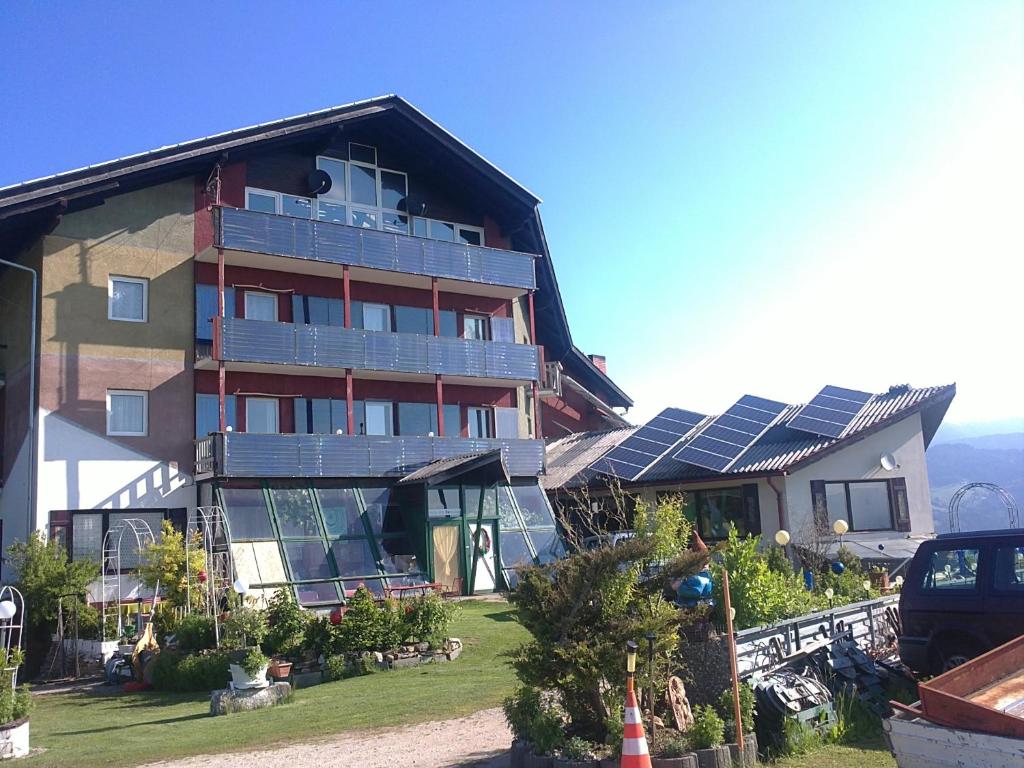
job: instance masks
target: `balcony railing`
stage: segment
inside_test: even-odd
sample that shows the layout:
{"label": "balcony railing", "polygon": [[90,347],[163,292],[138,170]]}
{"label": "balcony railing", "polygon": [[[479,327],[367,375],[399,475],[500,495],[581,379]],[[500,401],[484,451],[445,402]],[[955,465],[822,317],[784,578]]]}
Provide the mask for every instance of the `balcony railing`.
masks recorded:
{"label": "balcony railing", "polygon": [[230,432],[212,434],[196,441],[196,477],[255,478],[341,478],[401,476],[439,459],[500,449],[511,476],[538,476],[544,470],[544,444],[542,440],[522,439],[479,439],[471,438],[405,437],[290,434],[265,434]]}
{"label": "balcony railing", "polygon": [[538,380],[539,358],[536,346],[515,343],[348,329],[336,326],[292,324],[234,318],[222,318],[223,359],[232,362],[263,363],[395,372],[433,374],[526,381]]}
{"label": "balcony railing", "polygon": [[269,254],[332,263],[530,290],[536,288],[535,256],[520,252],[440,241],[339,224],[226,207],[215,208],[216,244],[226,249]]}

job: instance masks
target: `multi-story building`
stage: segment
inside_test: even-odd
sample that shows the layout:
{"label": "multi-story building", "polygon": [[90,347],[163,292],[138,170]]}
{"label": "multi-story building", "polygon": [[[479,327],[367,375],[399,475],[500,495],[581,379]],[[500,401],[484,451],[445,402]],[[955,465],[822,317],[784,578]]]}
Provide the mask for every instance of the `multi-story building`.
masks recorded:
{"label": "multi-story building", "polygon": [[5,544],[36,528],[64,538],[74,557],[100,557],[103,535],[125,518],[144,519],[156,530],[164,516],[180,523],[195,506],[221,506],[230,522],[235,569],[256,590],[291,584],[304,605],[330,605],[361,582],[375,591],[427,579],[467,594],[501,588],[516,564],[556,557],[561,546],[547,499],[537,483],[544,470],[544,435],[565,433],[568,424],[617,425],[630,402],[599,366],[573,346],[538,211],[539,199],[399,97],[388,96],[188,142],[0,190],[0,258],[36,271],[38,313],[31,319],[31,272],[11,266],[0,273],[0,349],[3,488],[0,495]]}

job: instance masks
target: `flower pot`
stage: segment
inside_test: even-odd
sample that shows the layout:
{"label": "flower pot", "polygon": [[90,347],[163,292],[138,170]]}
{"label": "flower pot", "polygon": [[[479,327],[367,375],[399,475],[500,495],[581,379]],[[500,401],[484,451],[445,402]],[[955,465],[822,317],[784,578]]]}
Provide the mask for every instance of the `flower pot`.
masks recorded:
{"label": "flower pot", "polygon": [[677,757],[651,757],[652,768],[698,768],[697,756],[692,753]]}
{"label": "flower pot", "polygon": [[731,743],[726,746],[729,751],[732,766],[735,768],[749,768],[757,764],[756,747],[756,737],[755,737],[753,749],[750,748],[749,740],[745,736],[744,741],[744,748],[741,754],[738,743]]}
{"label": "flower pot", "polygon": [[560,758],[555,758],[553,761],[553,768],[597,768],[598,764],[598,761],[594,759],[580,760],[575,760]]}
{"label": "flower pot", "polygon": [[723,746],[717,746],[709,748],[696,750],[696,754],[699,768],[731,768],[732,763],[730,754],[728,748]]}
{"label": "flower pot", "polygon": [[513,740],[510,750],[510,768],[524,768],[524,759],[526,755],[532,752],[532,745],[526,740]]}
{"label": "flower pot", "polygon": [[23,757],[29,753],[29,718],[24,718],[0,726],[0,759]]}
{"label": "flower pot", "polygon": [[240,665],[230,662],[229,667],[232,678],[230,686],[234,689],[260,689],[268,687],[270,683],[267,678],[267,673],[269,665],[264,665],[257,675],[250,676]]}
{"label": "flower pot", "polygon": [[288,678],[291,673],[293,667],[293,663],[289,661],[279,660],[272,660],[268,668],[269,674],[276,679],[283,679]]}
{"label": "flower pot", "polygon": [[757,765],[758,745],[756,733],[752,732],[744,734],[744,748],[749,760],[748,765]]}
{"label": "flower pot", "polygon": [[523,768],[553,768],[553,758],[549,756],[541,756],[531,751],[524,756]]}
{"label": "flower pot", "polygon": [[888,572],[869,572],[869,579],[873,587],[883,592],[888,591],[890,587]]}

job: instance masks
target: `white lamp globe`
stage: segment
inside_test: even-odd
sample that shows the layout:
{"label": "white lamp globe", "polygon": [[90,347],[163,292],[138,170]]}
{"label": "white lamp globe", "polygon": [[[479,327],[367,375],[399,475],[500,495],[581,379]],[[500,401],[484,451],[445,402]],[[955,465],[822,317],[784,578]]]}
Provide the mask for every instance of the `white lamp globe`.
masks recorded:
{"label": "white lamp globe", "polygon": [[776,543],[780,546],[784,547],[789,544],[791,537],[788,531],[781,529],[777,531],[774,537]]}
{"label": "white lamp globe", "polygon": [[863,588],[864,587],[865,591],[870,591],[871,587],[871,583],[870,580],[864,580],[862,584]]}
{"label": "white lamp globe", "polygon": [[901,587],[904,582],[904,577],[902,576],[897,576],[895,579],[895,583],[897,587]]}
{"label": "white lamp globe", "polygon": [[841,536],[845,534],[849,529],[848,523],[842,519],[837,519],[833,524],[833,530],[835,534]]}
{"label": "white lamp globe", "polygon": [[249,589],[248,583],[242,578],[237,578],[233,583],[233,587],[234,591],[240,595],[243,595],[247,593]]}
{"label": "white lamp globe", "polygon": [[13,618],[16,613],[16,605],[11,600],[0,601],[0,619],[5,620],[9,620]]}
{"label": "white lamp globe", "polygon": [[825,590],[825,595],[827,599],[832,600],[834,596],[834,590],[830,587]]}
{"label": "white lamp globe", "polygon": [[730,607],[730,619],[734,621],[735,621],[736,615],[736,610],[734,607]]}

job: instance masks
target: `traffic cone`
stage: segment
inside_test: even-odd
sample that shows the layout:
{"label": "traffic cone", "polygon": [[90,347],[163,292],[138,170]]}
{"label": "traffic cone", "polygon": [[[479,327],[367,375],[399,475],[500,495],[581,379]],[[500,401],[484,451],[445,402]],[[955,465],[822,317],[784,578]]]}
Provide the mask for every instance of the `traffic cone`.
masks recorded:
{"label": "traffic cone", "polygon": [[624,714],[624,735],[621,755],[620,768],[652,768],[650,756],[641,717],[634,690],[634,679],[636,644],[631,641],[627,647],[627,689]]}

